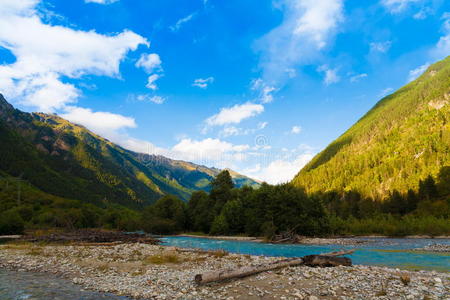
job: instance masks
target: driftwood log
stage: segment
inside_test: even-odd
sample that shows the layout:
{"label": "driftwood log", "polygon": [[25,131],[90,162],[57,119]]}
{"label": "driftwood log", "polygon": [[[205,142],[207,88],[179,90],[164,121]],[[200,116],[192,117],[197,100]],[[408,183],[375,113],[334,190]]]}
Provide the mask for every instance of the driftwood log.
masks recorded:
{"label": "driftwood log", "polygon": [[237,269],[229,269],[218,271],[213,271],[195,275],[194,281],[199,284],[204,284],[217,281],[221,281],[229,279],[240,278],[245,277],[267,271],[274,270],[291,266],[294,266],[303,264],[303,258],[296,258],[294,259],[290,259],[282,260],[268,264],[264,264],[256,266],[250,266],[244,267]]}
{"label": "driftwood log", "polygon": [[307,266],[314,267],[326,267],[347,266],[351,266],[352,262],[350,258],[344,257],[322,256],[324,255],[309,255],[304,257],[303,258],[303,264]]}
{"label": "driftwood log", "polygon": [[228,269],[217,271],[212,271],[201,274],[197,274],[194,279],[197,284],[204,284],[213,282],[246,277],[267,271],[279,269],[292,266],[304,265],[308,266],[319,267],[351,266],[352,262],[350,258],[342,257],[337,257],[344,255],[353,253],[355,250],[349,250],[347,251],[343,251],[327,253],[319,255],[309,255],[304,257],[287,259],[281,260],[267,264],[265,264],[254,266],[248,266],[237,269]]}

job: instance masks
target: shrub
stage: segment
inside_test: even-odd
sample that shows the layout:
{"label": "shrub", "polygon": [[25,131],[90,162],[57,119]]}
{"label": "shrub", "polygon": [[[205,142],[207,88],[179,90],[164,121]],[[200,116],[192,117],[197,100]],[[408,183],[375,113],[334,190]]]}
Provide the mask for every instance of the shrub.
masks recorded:
{"label": "shrub", "polygon": [[23,220],[17,211],[8,210],[0,214],[0,234],[6,235],[7,234],[22,234],[24,230],[24,222]]}

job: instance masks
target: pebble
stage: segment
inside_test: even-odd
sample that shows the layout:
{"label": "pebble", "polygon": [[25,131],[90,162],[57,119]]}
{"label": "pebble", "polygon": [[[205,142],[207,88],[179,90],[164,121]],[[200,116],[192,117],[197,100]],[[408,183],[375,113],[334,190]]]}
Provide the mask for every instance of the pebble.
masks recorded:
{"label": "pebble", "polygon": [[[141,299],[260,299],[304,299],[313,300],[324,299],[425,299],[450,299],[450,283],[448,274],[434,271],[421,271],[415,272],[383,267],[357,265],[350,267],[320,268],[312,268],[304,266],[287,268],[273,272],[266,272],[250,277],[218,284],[211,284],[199,287],[193,281],[194,275],[207,271],[273,262],[281,258],[230,254],[222,257],[218,257],[195,253],[177,253],[175,249],[168,249],[164,246],[140,244],[121,244],[112,246],[39,246],[40,254],[30,254],[30,249],[22,249],[0,245],[0,268],[8,268],[17,270],[55,273],[67,278],[85,289],[128,296]],[[150,256],[176,253],[180,263],[151,264],[146,259]],[[412,279],[406,287],[400,280],[400,274],[407,274]]]}

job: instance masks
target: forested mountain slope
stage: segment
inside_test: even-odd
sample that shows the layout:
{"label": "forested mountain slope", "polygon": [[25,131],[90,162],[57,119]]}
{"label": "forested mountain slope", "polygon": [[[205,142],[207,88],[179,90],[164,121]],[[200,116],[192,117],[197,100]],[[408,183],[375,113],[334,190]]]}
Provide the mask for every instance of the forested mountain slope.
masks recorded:
{"label": "forested mountain slope", "polygon": [[[186,200],[194,190],[209,189],[209,182],[219,171],[190,163],[172,160],[164,157],[144,155],[127,150],[93,133],[81,126],[69,122],[57,116],[40,113],[25,113],[13,108],[0,93],[0,177],[20,177],[43,192],[65,198],[80,200],[98,205],[119,204],[133,208],[141,207],[151,203],[165,194],[174,194]],[[244,183],[253,185],[258,183],[237,173],[236,180],[238,186]]]}
{"label": "forested mountain slope", "polygon": [[391,191],[395,189],[403,193],[410,189],[417,190],[419,182],[429,175],[437,176],[442,167],[450,165],[450,57],[447,58],[429,67],[422,76],[381,100],[364,116],[346,132],[315,157],[298,174],[292,181],[294,185],[305,187],[308,192],[345,191],[354,190],[364,195],[362,196],[382,199]]}

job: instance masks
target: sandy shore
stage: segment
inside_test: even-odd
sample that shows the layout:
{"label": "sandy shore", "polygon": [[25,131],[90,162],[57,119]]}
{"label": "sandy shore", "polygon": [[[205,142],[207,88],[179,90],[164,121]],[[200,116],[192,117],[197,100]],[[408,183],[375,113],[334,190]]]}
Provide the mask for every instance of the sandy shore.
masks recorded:
{"label": "sandy shore", "polygon": [[[201,286],[197,286],[193,280],[194,276],[207,270],[218,270],[224,268],[233,268],[278,260],[279,258],[217,253],[218,254],[179,253],[170,247],[141,244],[123,244],[111,246],[39,246],[30,244],[0,245],[0,267],[24,271],[50,272],[67,278],[87,289],[139,298],[158,299],[312,299],[450,299],[450,278],[448,273],[431,272],[427,271],[414,272],[380,267],[361,266],[326,268],[292,267],[273,272],[268,272],[239,280]],[[401,280],[401,275],[411,281],[406,285]]]}

